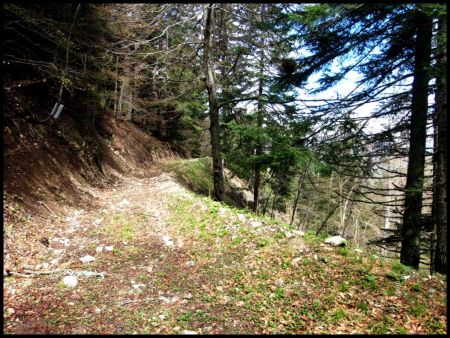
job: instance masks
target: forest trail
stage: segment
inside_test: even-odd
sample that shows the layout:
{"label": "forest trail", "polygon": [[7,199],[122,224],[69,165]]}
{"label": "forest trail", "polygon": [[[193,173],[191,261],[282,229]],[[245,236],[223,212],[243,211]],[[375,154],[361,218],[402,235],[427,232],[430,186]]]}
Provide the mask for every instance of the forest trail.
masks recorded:
{"label": "forest trail", "polygon": [[[139,334],[302,333],[372,333],[403,332],[416,333],[441,332],[446,317],[444,281],[434,277],[428,279],[412,274],[410,280],[399,282],[403,271],[393,274],[390,265],[375,256],[352,249],[329,247],[323,244],[323,239],[289,229],[284,225],[191,193],[158,166],[154,166],[145,178],[124,176],[120,183],[105,189],[89,188],[97,202],[87,210],[71,209],[57,222],[50,222],[45,232],[48,236],[48,243],[39,267],[34,267],[33,277],[19,275],[7,277],[4,282],[4,333],[113,334]],[[73,287],[64,284],[63,279],[68,276],[76,277],[77,285]],[[423,306],[431,294],[444,301]],[[420,290],[414,290],[415,283],[421,283]],[[393,317],[402,325],[394,324]]]}
{"label": "forest trail", "polygon": [[[11,309],[6,311],[5,332],[26,333],[41,333],[45,332],[72,333],[118,333],[129,332],[126,321],[118,320],[118,314],[131,314],[139,303],[165,301],[163,293],[153,286],[147,283],[153,273],[162,270],[175,259],[183,259],[182,240],[173,236],[167,224],[168,211],[168,198],[173,194],[183,195],[187,192],[171,176],[154,167],[146,178],[123,176],[121,182],[108,189],[89,188],[91,194],[96,198],[95,207],[90,209],[74,209],[63,217],[63,225],[52,229],[53,236],[48,238],[48,261],[35,267],[30,267],[30,278],[21,279],[19,274],[17,279],[5,284],[5,308]],[[77,276],[78,285],[72,289],[61,282],[63,276],[73,275]],[[94,262],[82,263],[79,259],[87,255],[95,258]],[[87,271],[102,273],[106,276],[88,276]],[[39,299],[39,308],[32,305]],[[159,313],[157,320],[161,320],[164,315]],[[166,253],[169,253],[170,261],[166,261]],[[52,325],[56,322],[60,322],[57,327]],[[80,271],[86,274],[80,278]],[[95,293],[97,300],[91,298]]]}

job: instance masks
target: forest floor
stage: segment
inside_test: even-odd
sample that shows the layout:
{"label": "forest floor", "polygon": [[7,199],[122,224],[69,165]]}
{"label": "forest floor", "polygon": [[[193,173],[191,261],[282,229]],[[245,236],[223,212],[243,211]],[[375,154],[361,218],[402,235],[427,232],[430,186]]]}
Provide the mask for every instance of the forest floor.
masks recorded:
{"label": "forest floor", "polygon": [[[443,276],[430,276],[414,273],[405,267],[352,247],[334,248],[323,244],[323,237],[317,237],[310,233],[302,234],[278,222],[216,202],[188,191],[157,164],[146,178],[123,176],[120,182],[106,188],[89,188],[96,202],[84,209],[68,208],[46,224],[44,243],[39,265],[4,277],[4,333],[113,334],[137,334],[301,333],[446,333],[446,281]],[[63,277],[76,275],[77,285],[73,287],[64,284]],[[84,263],[79,260],[88,254],[96,260]]]}

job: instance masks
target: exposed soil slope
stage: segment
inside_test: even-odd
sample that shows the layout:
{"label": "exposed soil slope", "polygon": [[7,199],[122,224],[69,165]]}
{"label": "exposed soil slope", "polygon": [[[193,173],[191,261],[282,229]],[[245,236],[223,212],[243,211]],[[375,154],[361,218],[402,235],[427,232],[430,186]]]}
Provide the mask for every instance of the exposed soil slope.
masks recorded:
{"label": "exposed soil slope", "polygon": [[4,242],[4,263],[6,269],[18,269],[24,264],[34,264],[34,256],[38,255],[50,224],[57,222],[59,216],[66,215],[72,207],[87,208],[96,205],[96,198],[90,192],[90,187],[105,188],[121,180],[124,175],[136,177],[147,177],[152,165],[161,158],[175,156],[167,145],[143,132],[133,125],[123,121],[119,121],[107,115],[97,118],[94,126],[84,124],[81,120],[69,115],[63,115],[57,122],[51,121],[45,124],[30,123],[26,118],[7,119],[4,128],[4,181],[3,192]]}

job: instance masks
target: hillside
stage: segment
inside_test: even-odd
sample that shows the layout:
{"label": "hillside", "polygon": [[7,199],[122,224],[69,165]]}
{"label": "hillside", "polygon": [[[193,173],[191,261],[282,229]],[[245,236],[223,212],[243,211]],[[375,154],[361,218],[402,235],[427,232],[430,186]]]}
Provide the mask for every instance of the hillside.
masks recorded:
{"label": "hillside", "polygon": [[[105,118],[97,136],[103,155],[98,163],[87,160],[91,148],[83,148],[75,133],[78,129],[64,125],[64,133],[80,143],[66,144],[57,140],[58,131],[43,127],[34,137],[20,124],[23,137],[15,152],[7,148],[5,154],[4,228],[6,276],[4,280],[4,333],[114,334],[135,333],[191,334],[226,333],[446,333],[446,283],[442,276],[420,275],[403,266],[354,247],[336,248],[323,244],[324,236],[318,237],[309,232],[302,234],[275,220],[265,218],[194,193],[190,189],[206,194],[205,188],[211,185],[211,177],[203,174],[208,171],[208,161],[175,157],[163,143],[144,134],[130,124]],[[74,287],[63,282],[68,276],[77,281]],[[21,172],[27,173],[29,181],[20,180]],[[115,135],[107,141],[112,129]]]}

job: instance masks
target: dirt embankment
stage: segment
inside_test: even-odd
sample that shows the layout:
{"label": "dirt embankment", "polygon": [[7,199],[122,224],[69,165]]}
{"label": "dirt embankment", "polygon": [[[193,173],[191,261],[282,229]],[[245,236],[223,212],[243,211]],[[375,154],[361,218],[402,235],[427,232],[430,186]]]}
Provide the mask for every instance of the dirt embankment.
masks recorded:
{"label": "dirt embankment", "polygon": [[20,255],[30,255],[29,249],[43,237],[47,224],[57,222],[57,216],[64,215],[70,208],[88,208],[96,204],[96,199],[89,191],[89,187],[104,188],[120,181],[122,175],[141,177],[147,177],[152,164],[162,158],[177,157],[166,144],[161,142],[128,122],[118,120],[108,113],[96,118],[94,123],[67,113],[62,115],[60,119],[42,124],[33,123],[24,116],[12,119],[4,118],[4,167],[3,204],[5,253],[5,265],[13,264]]}

